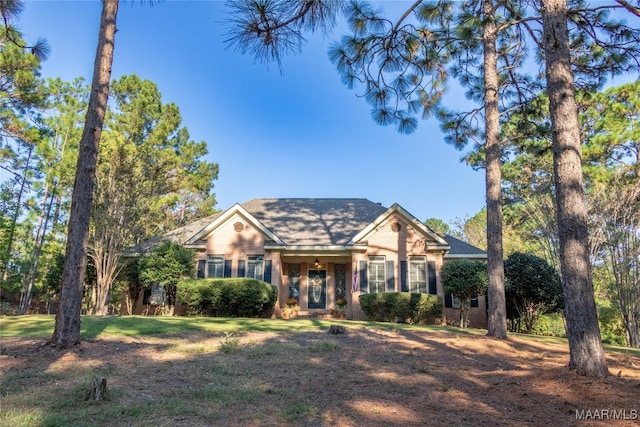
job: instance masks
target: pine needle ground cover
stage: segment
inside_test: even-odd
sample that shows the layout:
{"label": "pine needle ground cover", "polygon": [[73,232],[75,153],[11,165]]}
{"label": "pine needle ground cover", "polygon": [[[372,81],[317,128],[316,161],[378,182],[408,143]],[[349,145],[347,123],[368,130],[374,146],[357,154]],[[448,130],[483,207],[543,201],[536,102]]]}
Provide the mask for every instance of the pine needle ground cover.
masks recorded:
{"label": "pine needle ground cover", "polygon": [[[607,356],[612,376],[604,379],[585,378],[568,371],[568,348],[565,340],[514,335],[504,342],[483,336],[486,331],[419,326],[327,321],[189,318],[83,317],[83,343],[76,348],[60,352],[44,344],[53,329],[53,318],[44,316],[0,317],[0,425],[23,426],[290,426],[441,426],[636,425],[640,422],[640,351],[625,349],[608,349]],[[98,377],[107,379],[106,398],[98,403],[87,399],[87,390]],[[328,333],[331,324],[344,325],[343,334]]]}

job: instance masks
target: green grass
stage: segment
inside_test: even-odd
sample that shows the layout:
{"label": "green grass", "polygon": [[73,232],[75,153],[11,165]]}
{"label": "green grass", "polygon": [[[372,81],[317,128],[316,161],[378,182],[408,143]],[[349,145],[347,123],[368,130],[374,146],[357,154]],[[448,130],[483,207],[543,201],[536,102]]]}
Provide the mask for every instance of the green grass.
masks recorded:
{"label": "green grass", "polygon": [[[487,332],[482,330],[465,330],[457,328],[358,321],[349,321],[298,319],[289,320],[277,319],[186,317],[138,316],[81,316],[81,338],[90,339],[109,336],[126,336],[131,337],[160,335],[196,331],[215,333],[228,333],[248,331],[276,332],[291,331],[314,331],[328,329],[331,324],[340,323],[352,326],[360,326],[375,327],[390,330],[425,330],[457,332],[482,335]],[[6,316],[0,317],[0,337],[12,337],[37,338],[48,337],[52,335],[56,317],[52,315],[27,315],[25,316]]]}
{"label": "green grass", "polygon": [[[124,336],[131,337],[167,335],[198,331],[226,335],[246,331],[280,332],[289,331],[325,331],[331,324],[342,323],[352,326],[381,328],[401,334],[405,331],[420,331],[445,332],[483,336],[487,330],[479,329],[462,329],[454,327],[384,323],[365,321],[350,321],[295,319],[290,320],[278,319],[230,318],[141,316],[81,316],[81,339],[92,339],[110,336]],[[55,319],[54,315],[29,315],[25,316],[0,316],[0,337],[47,338],[52,335]],[[555,343],[567,343],[566,338],[511,333],[509,335]],[[604,344],[605,350],[614,352],[640,356],[640,349]]]}
{"label": "green grass", "polygon": [[0,317],[0,337],[21,337],[25,338],[34,337],[43,337],[52,335],[55,318],[54,316],[36,315],[26,315],[24,316],[4,316]]}
{"label": "green grass", "polygon": [[225,338],[218,346],[218,350],[224,353],[230,353],[234,352],[238,350],[240,345],[240,341],[238,337],[233,335],[233,332],[225,332]]}
{"label": "green grass", "polygon": [[[268,331],[273,332],[327,329],[332,322],[302,319],[296,320],[231,318],[136,316],[81,316],[81,338],[90,339],[109,336],[129,336],[127,337],[162,335],[196,331],[215,333],[229,333],[247,331]],[[52,336],[55,322],[55,316],[49,315],[28,315],[26,316],[6,316],[0,317],[0,337],[42,338]]]}

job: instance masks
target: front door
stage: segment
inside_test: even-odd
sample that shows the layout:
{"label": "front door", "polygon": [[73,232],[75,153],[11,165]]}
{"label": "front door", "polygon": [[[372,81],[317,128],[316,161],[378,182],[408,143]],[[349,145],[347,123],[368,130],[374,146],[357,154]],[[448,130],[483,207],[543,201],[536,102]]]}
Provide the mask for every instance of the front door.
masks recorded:
{"label": "front door", "polygon": [[326,309],[326,270],[309,270],[308,293],[308,309]]}

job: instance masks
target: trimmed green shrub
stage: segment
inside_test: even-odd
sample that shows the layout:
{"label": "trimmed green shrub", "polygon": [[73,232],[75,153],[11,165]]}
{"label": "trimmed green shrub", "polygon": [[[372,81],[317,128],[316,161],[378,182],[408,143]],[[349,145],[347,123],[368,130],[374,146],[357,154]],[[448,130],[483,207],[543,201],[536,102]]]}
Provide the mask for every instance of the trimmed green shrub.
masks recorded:
{"label": "trimmed green shrub", "polygon": [[178,285],[177,297],[179,302],[186,307],[188,315],[199,315],[219,317],[272,317],[277,297],[277,287],[262,281],[246,278],[227,278],[225,279],[192,279],[180,281]]}
{"label": "trimmed green shrub", "polygon": [[413,319],[414,323],[427,324],[433,324],[442,319],[443,303],[442,299],[436,295],[420,294],[421,296],[414,309]]}
{"label": "trimmed green shrub", "polygon": [[442,314],[442,302],[440,298],[435,295],[416,293],[398,292],[388,293],[364,294],[359,297],[359,301],[364,313],[368,320],[383,322],[416,323],[434,323],[435,319],[440,318]]}
{"label": "trimmed green shrub", "polygon": [[564,299],[560,276],[556,271],[546,260],[531,254],[516,252],[508,257],[504,264],[505,280],[505,291],[507,307],[507,311],[512,318],[521,320],[522,326],[526,333],[532,333],[535,324],[542,315],[561,311],[564,306]]}

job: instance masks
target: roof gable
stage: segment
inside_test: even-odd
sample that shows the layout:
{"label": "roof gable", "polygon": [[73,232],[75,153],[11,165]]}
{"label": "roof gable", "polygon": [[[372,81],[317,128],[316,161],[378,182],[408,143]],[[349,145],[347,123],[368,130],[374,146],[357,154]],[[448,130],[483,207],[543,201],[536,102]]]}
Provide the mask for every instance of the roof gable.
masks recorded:
{"label": "roof gable", "polygon": [[196,245],[198,241],[202,239],[221,225],[236,215],[236,214],[241,216],[259,232],[264,235],[267,239],[272,241],[277,244],[284,244],[281,239],[265,226],[241,205],[237,203],[221,214],[199,231],[190,237],[185,243],[186,246],[191,246]]}
{"label": "roof gable", "polygon": [[410,224],[421,234],[429,240],[429,245],[432,247],[440,247],[443,249],[448,249],[449,244],[446,240],[417,219],[398,204],[394,203],[393,205],[381,214],[351,239],[350,244],[356,244],[367,239],[369,235],[375,231],[375,229],[388,220],[393,216],[399,217],[406,222]]}

